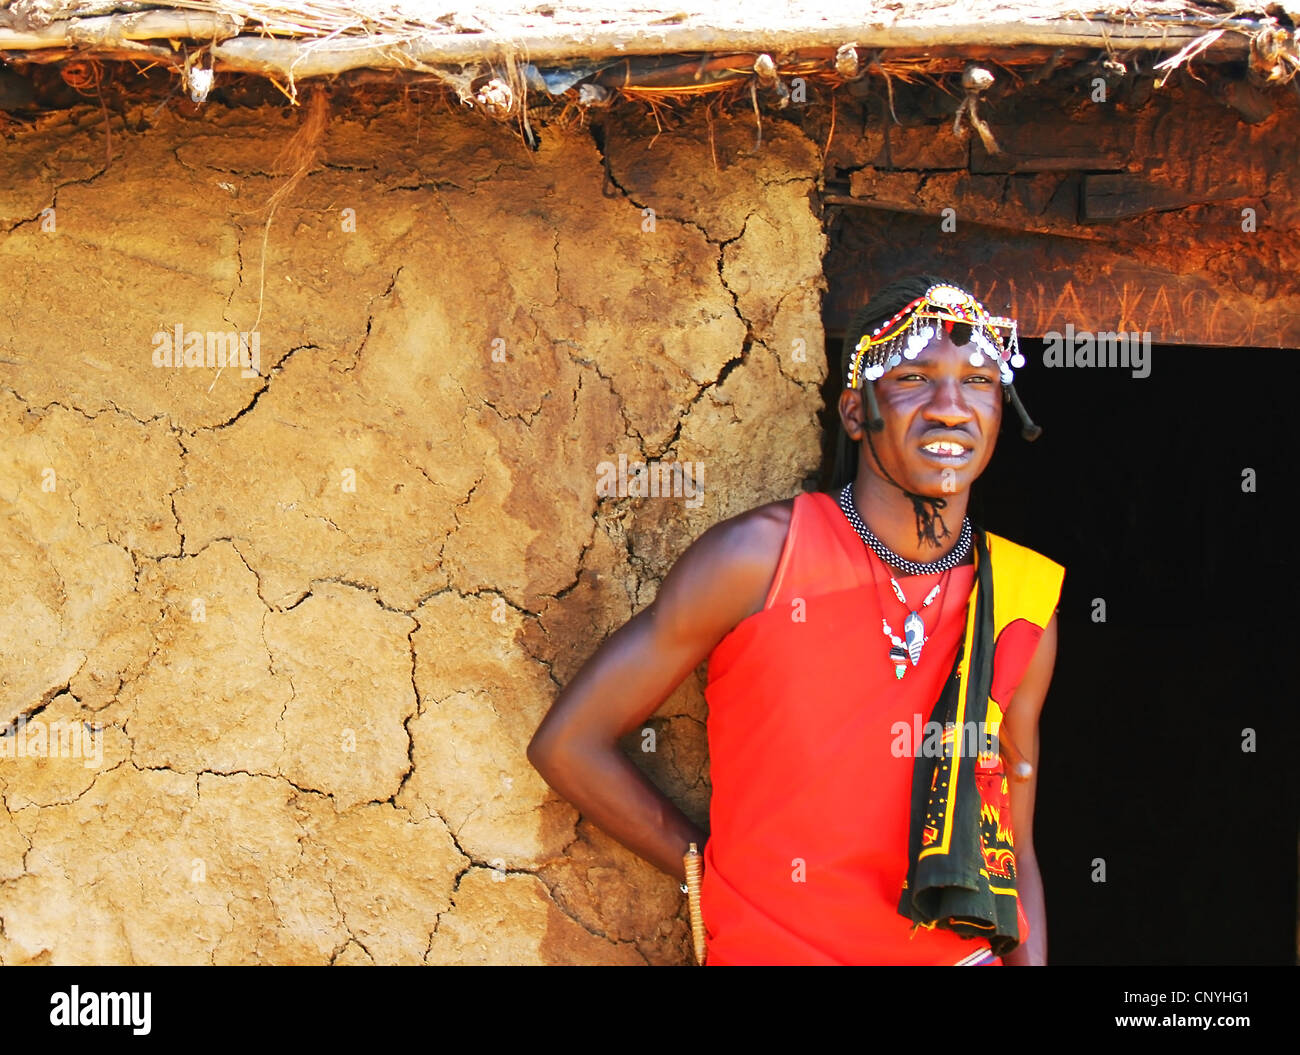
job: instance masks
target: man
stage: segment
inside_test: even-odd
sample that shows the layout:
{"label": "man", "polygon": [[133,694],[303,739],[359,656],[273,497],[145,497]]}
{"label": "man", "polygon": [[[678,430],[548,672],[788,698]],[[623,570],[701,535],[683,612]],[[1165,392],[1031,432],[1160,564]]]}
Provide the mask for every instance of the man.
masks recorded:
{"label": "man", "polygon": [[[765,505],[708,529],[677,561],[651,604],[607,640],[560,695],[529,746],[529,758],[550,784],[601,829],[679,879],[689,843],[704,847],[702,904],[709,963],[933,963],[1045,963],[1046,939],[1042,886],[1031,840],[1040,713],[1055,660],[1056,608],[1063,569],[1035,553],[971,527],[965,517],[970,487],[992,456],[1005,397],[1019,411],[1026,439],[1038,434],[1011,387],[1012,368],[1022,365],[1012,319],[994,318],[966,291],[928,275],[892,284],[856,315],[846,336],[840,453],[833,491]],[[709,657],[710,835],[698,829],[619,751],[616,741],[642,723],[704,658]]]}

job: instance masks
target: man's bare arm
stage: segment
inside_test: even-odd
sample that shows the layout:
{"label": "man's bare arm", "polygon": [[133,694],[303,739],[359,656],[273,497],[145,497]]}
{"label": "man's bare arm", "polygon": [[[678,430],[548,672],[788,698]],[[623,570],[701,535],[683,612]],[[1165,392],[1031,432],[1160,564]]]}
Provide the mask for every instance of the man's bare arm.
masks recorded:
{"label": "man's bare arm", "polygon": [[[1047,927],[1042,882],[1033,842],[1033,823],[1039,755],[1039,718],[1053,673],[1057,646],[1057,618],[1055,613],[1044,631],[1030,664],[1008,707],[1003,724],[1010,741],[1011,762],[1007,769],[1010,780],[1010,795],[1019,895],[1029,923],[1029,939],[1004,959],[1009,965],[1045,965],[1047,961]],[[1016,775],[1015,763],[1023,760],[1033,768],[1026,778]],[[1024,745],[1023,757],[1016,745]]]}
{"label": "man's bare arm", "polygon": [[683,879],[682,855],[692,841],[702,846],[707,836],[662,794],[620,750],[617,740],[643,723],[738,623],[761,608],[779,559],[789,522],[791,503],[774,503],[711,527],[685,552],[666,577],[654,602],[609,637],[561,693],[529,744],[528,758],[552,787],[604,831],[665,872]]}

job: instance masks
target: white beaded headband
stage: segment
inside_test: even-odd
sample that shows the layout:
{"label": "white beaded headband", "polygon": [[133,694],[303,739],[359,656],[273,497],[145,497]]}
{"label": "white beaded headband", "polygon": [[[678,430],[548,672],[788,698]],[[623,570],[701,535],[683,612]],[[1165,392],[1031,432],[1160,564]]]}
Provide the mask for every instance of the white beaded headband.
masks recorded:
{"label": "white beaded headband", "polygon": [[874,381],[906,360],[916,359],[928,344],[954,325],[962,323],[971,326],[971,365],[981,366],[987,358],[998,364],[1001,384],[1010,385],[1013,380],[1013,369],[1024,366],[1025,360],[1019,350],[1016,319],[992,316],[971,293],[947,283],[933,286],[859,341],[848,366],[845,387],[859,389],[864,381]]}

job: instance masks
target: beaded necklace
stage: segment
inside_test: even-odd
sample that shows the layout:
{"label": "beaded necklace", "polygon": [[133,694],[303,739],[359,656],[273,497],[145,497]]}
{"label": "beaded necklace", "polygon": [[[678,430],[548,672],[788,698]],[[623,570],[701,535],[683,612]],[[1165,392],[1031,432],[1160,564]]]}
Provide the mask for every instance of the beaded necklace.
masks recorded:
{"label": "beaded necklace", "polygon": [[[904,637],[900,638],[894,631],[884,613],[884,602],[881,598],[882,632],[890,642],[889,659],[894,666],[896,679],[903,679],[909,659],[913,667],[918,665],[924,645],[930,640],[920,613],[942,595],[950,573],[969,552],[972,540],[969,518],[964,518],[962,533],[954,550],[937,561],[926,564],[911,561],[896,554],[874,535],[860,518],[853,503],[850,483],[840,492],[838,503],[866,547],[884,566],[895,596],[908,612],[904,625]],[[941,580],[928,592],[918,609],[911,606],[895,576],[888,570],[891,564],[913,575],[943,574]],[[879,599],[880,591],[874,562],[869,561],[874,585]],[[945,598],[940,602],[938,621],[942,619]]]}
{"label": "beaded necklace", "polygon": [[896,567],[910,575],[924,575],[947,571],[961,564],[969,553],[972,545],[972,531],[969,517],[964,517],[960,534],[956,545],[952,551],[935,561],[926,563],[914,562],[895,553],[873,534],[859,515],[853,500],[851,482],[839,492],[837,502],[851,525],[862,540],[886,565]]}

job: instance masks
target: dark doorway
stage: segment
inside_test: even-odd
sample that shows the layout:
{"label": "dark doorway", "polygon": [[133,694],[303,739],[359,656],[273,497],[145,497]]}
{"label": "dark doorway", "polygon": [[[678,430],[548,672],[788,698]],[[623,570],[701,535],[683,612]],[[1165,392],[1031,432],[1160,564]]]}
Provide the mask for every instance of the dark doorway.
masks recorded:
{"label": "dark doorway", "polygon": [[[1297,691],[1284,678],[1299,625],[1289,594],[1298,566],[1287,500],[1298,474],[1288,463],[1287,413],[1295,351],[1154,346],[1147,378],[1117,367],[1045,368],[1041,341],[1021,341],[1029,364],[1016,375],[1017,390],[1045,434],[1036,444],[1024,443],[1008,407],[996,456],[972,494],[972,519],[1065,565],[1057,668],[1041,726],[1042,751],[1035,831],[1048,905],[1051,962],[1058,964],[1289,964],[1297,959]],[[839,368],[828,378],[828,448],[833,444]],[[827,361],[838,364],[842,334],[830,334]],[[1242,489],[1247,469],[1254,471],[1254,491]]]}

